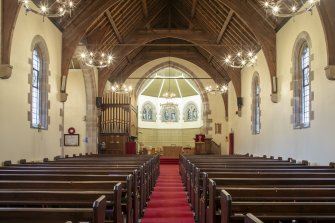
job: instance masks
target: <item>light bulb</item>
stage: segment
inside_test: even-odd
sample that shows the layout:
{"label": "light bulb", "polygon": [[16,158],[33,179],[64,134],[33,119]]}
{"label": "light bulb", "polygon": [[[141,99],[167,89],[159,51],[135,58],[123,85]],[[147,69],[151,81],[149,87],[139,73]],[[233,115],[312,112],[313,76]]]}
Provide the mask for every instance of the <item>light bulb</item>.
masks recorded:
{"label": "light bulb", "polygon": [[296,6],[292,6],[291,10],[293,11],[291,12],[295,12],[297,9],[297,7]]}
{"label": "light bulb", "polygon": [[63,7],[59,7],[59,11],[61,14],[64,10],[64,8]]}
{"label": "light bulb", "polygon": [[41,8],[42,13],[46,13],[47,9],[46,6],[42,5]]}
{"label": "light bulb", "polygon": [[73,6],[74,5],[72,1],[69,2],[69,7],[72,8]]}
{"label": "light bulb", "polygon": [[86,54],[85,53],[81,53],[80,56],[83,60],[86,56]]}
{"label": "light bulb", "polygon": [[279,12],[279,5],[278,7],[277,5],[273,7],[273,11],[275,14]]}

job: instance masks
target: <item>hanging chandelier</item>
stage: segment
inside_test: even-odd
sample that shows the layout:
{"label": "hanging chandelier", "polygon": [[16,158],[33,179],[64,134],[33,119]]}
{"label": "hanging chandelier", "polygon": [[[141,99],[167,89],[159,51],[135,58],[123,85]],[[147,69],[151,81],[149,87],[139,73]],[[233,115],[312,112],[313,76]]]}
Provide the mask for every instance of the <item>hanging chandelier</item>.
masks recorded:
{"label": "hanging chandelier", "polygon": [[228,86],[226,83],[221,86],[217,85],[215,86],[217,87],[212,87],[211,85],[206,87],[205,88],[205,93],[210,94],[217,95],[226,93],[228,90]]}
{"label": "hanging chandelier", "polygon": [[22,4],[26,11],[26,13],[31,12],[40,15],[44,17],[48,17],[52,18],[61,17],[68,13],[71,17],[71,14],[75,6],[75,4],[73,0],[58,0],[52,1],[52,4],[48,4],[49,0],[42,0],[40,1],[40,5],[35,9],[31,7],[31,4],[35,4],[30,0],[18,0],[18,4],[22,3]]}
{"label": "hanging chandelier", "polygon": [[120,84],[116,83],[111,87],[112,92],[120,94],[128,94],[132,92],[132,86],[124,84]]}
{"label": "hanging chandelier", "polygon": [[[283,0],[265,0],[263,3],[263,7],[264,7],[266,11],[277,17],[284,17],[282,18],[293,17],[307,12],[311,12],[313,7],[320,3],[320,0],[292,0],[290,1],[291,3],[284,2]],[[299,7],[302,6],[301,8]]]}
{"label": "hanging chandelier", "polygon": [[247,67],[255,65],[257,60],[257,56],[252,52],[245,53],[241,51],[242,52],[238,52],[235,56],[233,56],[229,54],[224,58],[224,64],[233,68],[244,68],[246,65]]}
{"label": "hanging chandelier", "polygon": [[104,68],[110,65],[111,65],[112,62],[114,58],[113,57],[111,54],[107,54],[103,52],[96,52],[90,51],[92,52],[85,51],[80,54],[80,58],[87,66],[99,68]]}
{"label": "hanging chandelier", "polygon": [[170,67],[171,69],[170,62],[170,58],[169,56],[168,67],[168,91],[162,94],[162,98],[166,99],[165,100],[165,102],[160,104],[161,106],[167,109],[169,108],[173,108],[177,106],[178,105],[174,102],[174,98],[176,97],[176,95],[175,93],[171,91],[171,86],[170,81],[171,83],[171,78]]}

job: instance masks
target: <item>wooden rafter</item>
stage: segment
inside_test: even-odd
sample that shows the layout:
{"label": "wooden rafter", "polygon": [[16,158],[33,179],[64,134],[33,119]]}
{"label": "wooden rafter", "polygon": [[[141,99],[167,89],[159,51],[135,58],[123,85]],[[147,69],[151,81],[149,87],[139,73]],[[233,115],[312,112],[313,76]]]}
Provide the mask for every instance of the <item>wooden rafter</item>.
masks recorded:
{"label": "wooden rafter", "polygon": [[223,24],[217,39],[216,42],[218,44],[219,44],[221,40],[223,35],[227,28],[234,13],[234,11],[232,10],[230,10],[228,16],[227,16],[225,21],[224,24]]}
{"label": "wooden rafter", "polygon": [[269,18],[264,11],[264,9],[261,9],[258,4],[251,0],[248,0],[248,4],[261,16],[262,16],[263,19],[274,29],[275,29],[277,25],[276,24],[276,23],[269,19]]}
{"label": "wooden rafter", "polygon": [[148,18],[148,11],[147,0],[142,0],[142,5],[143,11],[145,18]]}
{"label": "wooden rafter", "polygon": [[85,10],[79,15],[77,15],[74,19],[70,21],[68,26],[65,29],[63,33],[62,40],[63,44],[62,45],[62,67],[61,72],[62,76],[67,76],[71,60],[77,46],[80,41],[84,35],[88,27],[94,22],[96,18],[100,15],[113,4],[119,0],[96,0],[84,6]]}
{"label": "wooden rafter", "polygon": [[151,18],[146,21],[145,22],[143,26],[147,28],[148,29],[152,28],[151,27],[151,24],[153,20],[157,18],[160,13],[161,15],[161,13],[167,6],[167,4],[164,5],[164,6],[160,8],[161,9],[157,11]]}
{"label": "wooden rafter", "polygon": [[335,7],[335,1],[333,0],[324,0],[320,2],[320,6],[318,7],[320,15],[324,30],[327,44],[328,64],[328,66],[335,66],[335,17],[333,11]]}
{"label": "wooden rafter", "polygon": [[16,21],[19,11],[21,4],[18,4],[17,1],[7,0],[2,0],[2,13],[1,38],[1,64],[10,64],[10,55],[11,51],[12,39]]}
{"label": "wooden rafter", "polygon": [[[137,69],[146,63],[156,59],[165,57],[169,53],[168,49],[153,50],[149,49],[144,49],[139,52],[128,66],[123,66],[120,68],[114,70],[110,75],[109,80],[112,81],[118,78],[126,79]],[[188,49],[180,48],[173,51],[174,52],[170,52],[170,56],[178,58],[187,60],[197,65],[203,69],[208,71],[210,76],[215,79],[220,79],[219,81],[223,80],[225,74],[220,74],[218,70],[208,64],[205,58],[200,54],[192,48]]]}
{"label": "wooden rafter", "polygon": [[115,22],[112,17],[110,12],[108,11],[105,12],[105,13],[111,26],[112,26],[112,28],[115,34],[116,35],[119,42],[119,43],[123,43],[123,39],[115,23]]}
{"label": "wooden rafter", "polygon": [[185,20],[189,23],[189,27],[191,30],[194,26],[194,25],[193,21],[186,16],[181,10],[173,5],[173,7]]}
{"label": "wooden rafter", "polygon": [[[251,7],[249,5],[246,1],[241,1],[219,0],[228,7],[233,10],[250,29],[254,34],[261,45],[268,65],[271,77],[276,77],[276,33],[266,20],[261,16]],[[272,91],[274,91],[274,86],[272,86]]]}
{"label": "wooden rafter", "polygon": [[[222,56],[222,46],[218,47],[207,45],[210,38],[205,32],[201,31],[189,30],[182,29],[180,30],[158,30],[146,31],[148,30],[137,31],[130,35],[125,39],[125,43],[130,43],[135,42],[139,44],[145,44],[157,39],[170,38],[182,39],[187,41],[198,45],[202,45],[202,48],[207,51],[215,57],[220,59]],[[236,92],[237,97],[241,95],[241,89],[240,70],[227,69],[227,74],[232,81]],[[137,45],[128,45],[130,46],[120,47],[115,49],[114,55],[121,60],[127,56],[139,46]],[[102,70],[99,76],[99,91],[103,88],[111,73],[116,69],[117,65],[116,66],[112,66],[108,69]]]}

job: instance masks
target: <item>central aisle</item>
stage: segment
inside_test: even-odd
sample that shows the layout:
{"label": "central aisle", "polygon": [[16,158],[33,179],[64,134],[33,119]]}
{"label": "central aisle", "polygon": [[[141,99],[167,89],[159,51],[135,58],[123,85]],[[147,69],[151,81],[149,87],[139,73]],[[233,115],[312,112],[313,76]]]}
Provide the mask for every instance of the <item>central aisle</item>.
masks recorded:
{"label": "central aisle", "polygon": [[149,202],[144,214],[144,216],[141,221],[141,223],[194,223],[194,218],[190,206],[187,201],[187,197],[183,187],[179,173],[179,166],[175,164],[171,165],[160,164],[160,175],[158,178],[157,183],[152,194]]}

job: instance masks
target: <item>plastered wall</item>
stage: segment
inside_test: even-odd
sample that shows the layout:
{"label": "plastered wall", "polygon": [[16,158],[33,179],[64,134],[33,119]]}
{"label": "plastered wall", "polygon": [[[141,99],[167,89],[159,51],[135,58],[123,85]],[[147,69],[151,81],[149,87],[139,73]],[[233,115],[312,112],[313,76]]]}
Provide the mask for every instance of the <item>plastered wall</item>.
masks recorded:
{"label": "plastered wall", "polygon": [[[237,109],[235,103],[230,103],[229,111],[230,117],[229,127],[235,132],[235,153],[252,153],[258,155],[267,155],[282,156],[285,158],[292,157],[298,160],[306,159],[313,164],[326,165],[335,158],[333,130],[334,126],[333,114],[335,113],[335,100],[333,96],[335,93],[335,82],[327,80],[324,70],[327,64],[326,46],[324,34],[320,19],[317,11],[314,9],[312,15],[307,13],[290,20],[277,34],[277,70],[279,94],[279,103],[272,103],[270,98],[271,90],[271,85],[268,67],[262,51],[258,54],[258,61],[256,66],[242,70],[242,96],[244,100],[241,118],[234,114]],[[297,37],[302,32],[308,32],[312,42],[311,51],[312,57],[311,68],[314,72],[314,79],[311,83],[311,88],[314,93],[314,99],[311,105],[316,117],[311,122],[310,128],[300,129],[294,129],[291,120],[292,111],[291,100],[293,93],[290,89],[291,75],[293,47]],[[251,89],[252,77],[255,71],[259,72],[261,93],[261,131],[259,135],[251,135]],[[236,96],[232,90],[229,90],[229,102],[236,101]]]}
{"label": "plastered wall", "polygon": [[79,134],[80,139],[79,140],[79,146],[64,146],[64,155],[70,155],[82,153],[83,155],[86,151],[86,145],[88,140],[86,137],[86,122],[87,118],[86,113],[86,98],[84,81],[83,74],[81,69],[76,69],[74,70],[70,70],[68,75],[67,86],[68,99],[64,104],[64,115],[65,113],[64,120],[65,134],[67,134],[70,127],[75,128],[76,132],[74,133]]}
{"label": "plastered wall", "polygon": [[[18,17],[13,36],[11,55],[11,65],[13,65],[13,70],[11,78],[0,80],[0,147],[1,155],[0,162],[7,160],[11,160],[15,162],[20,159],[35,160],[41,160],[46,157],[51,158],[61,154],[59,125],[61,124],[60,110],[61,104],[57,99],[58,89],[60,89],[61,47],[61,32],[47,19],[43,22],[42,17],[33,14],[25,15],[24,9],[21,9]],[[36,35],[40,35],[46,42],[48,49],[50,61],[49,68],[50,74],[49,79],[50,91],[49,95],[50,107],[49,111],[50,123],[47,130],[43,130],[39,132],[35,129],[30,128],[30,123],[28,120],[28,112],[30,109],[28,102],[28,94],[30,91],[30,86],[28,82],[28,74],[31,73],[31,66],[27,59],[32,57],[31,46],[31,42]]]}

